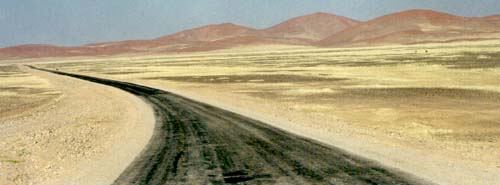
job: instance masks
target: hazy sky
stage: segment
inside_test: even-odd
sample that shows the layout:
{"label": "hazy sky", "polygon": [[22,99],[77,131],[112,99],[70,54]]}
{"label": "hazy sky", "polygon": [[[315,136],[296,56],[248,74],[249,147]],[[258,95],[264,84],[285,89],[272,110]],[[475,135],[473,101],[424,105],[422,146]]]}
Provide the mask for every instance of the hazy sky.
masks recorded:
{"label": "hazy sky", "polygon": [[466,16],[483,16],[495,14],[500,14],[500,0],[0,0],[0,47],[30,43],[67,45],[77,45],[95,42],[131,39],[150,39],[182,30],[207,24],[228,22],[258,28],[267,27],[292,17],[317,12],[326,12],[362,20],[367,20],[382,15],[409,9],[431,9]]}

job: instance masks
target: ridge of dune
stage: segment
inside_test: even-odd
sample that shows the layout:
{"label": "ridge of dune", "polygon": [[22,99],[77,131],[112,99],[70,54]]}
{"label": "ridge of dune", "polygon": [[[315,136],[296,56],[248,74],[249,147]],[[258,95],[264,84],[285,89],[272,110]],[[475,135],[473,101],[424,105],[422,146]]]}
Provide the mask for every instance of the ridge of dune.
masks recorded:
{"label": "ridge of dune", "polygon": [[360,21],[345,17],[327,13],[319,12],[318,13],[310,14],[293,18],[285,21],[269,28],[262,30],[265,34],[271,37],[279,38],[284,39],[300,38],[309,40],[313,41],[317,41],[339,32],[349,27],[356,25],[360,23]]}
{"label": "ridge of dune", "polygon": [[365,22],[361,22],[347,17],[320,12],[292,18],[265,29],[256,29],[230,23],[212,24],[186,30],[149,40],[131,40],[112,42],[97,43],[74,47],[63,47],[48,45],[23,45],[4,48],[0,48],[0,58],[5,59],[74,56],[90,56],[113,55],[129,53],[164,53],[185,52],[208,51],[248,45],[271,44],[285,44],[326,47],[345,46],[360,46],[390,44],[406,44],[432,42],[450,42],[464,40],[473,40],[496,39],[500,33],[500,15],[495,15],[483,17],[464,17],[436,11],[416,9],[399,12],[381,16]]}
{"label": "ridge of dune", "polygon": [[318,45],[323,46],[354,45],[387,44],[395,43],[402,44],[407,44],[419,42],[438,42],[456,39],[475,39],[485,37],[480,34],[487,34],[500,31],[500,27],[483,18],[477,18],[463,17],[445,13],[429,10],[409,10],[379,17],[349,28],[337,34],[332,35],[318,42]]}

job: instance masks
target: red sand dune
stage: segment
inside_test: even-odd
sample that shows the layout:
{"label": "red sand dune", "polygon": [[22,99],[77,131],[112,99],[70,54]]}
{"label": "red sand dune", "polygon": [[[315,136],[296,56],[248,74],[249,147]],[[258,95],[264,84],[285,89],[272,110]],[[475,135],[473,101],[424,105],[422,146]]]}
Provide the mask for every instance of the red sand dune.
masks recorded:
{"label": "red sand dune", "polygon": [[342,31],[347,28],[351,27],[360,23],[360,21],[354,20],[346,17],[325,13],[315,13],[290,19],[284,22],[269,28],[262,30],[262,31],[266,36],[275,38],[284,39],[302,39],[307,40],[311,42],[318,41],[336,33]]}
{"label": "red sand dune", "polygon": [[167,42],[206,42],[215,41],[228,38],[242,36],[252,36],[257,34],[257,30],[250,28],[230,23],[226,23],[220,24],[209,25],[188,30],[176,33],[175,34],[161,37],[152,41]]}
{"label": "red sand dune", "polygon": [[[128,50],[141,51],[169,52],[190,51],[203,51],[207,50],[220,49],[229,45],[229,43],[238,44],[237,40],[241,40],[243,44],[255,43],[260,41],[258,31],[254,29],[229,23],[225,23],[221,24],[217,24],[209,25],[187,30],[150,40],[137,40],[117,42],[103,43],[87,45],[88,47],[109,48],[127,48]],[[213,43],[213,47],[209,47],[209,43]],[[249,42],[249,40],[253,40],[255,42]],[[227,41],[227,44],[222,44]],[[249,38],[255,38],[253,39],[247,39]]]}
{"label": "red sand dune", "polygon": [[490,16],[484,17],[484,19],[491,22],[495,24],[499,27],[500,27],[500,15],[494,15]]}
{"label": "red sand dune", "polygon": [[58,56],[69,56],[69,48],[47,45],[37,45],[33,44],[31,45],[22,45],[5,48],[0,49],[0,56],[1,58],[22,57],[37,57]]}
{"label": "red sand dune", "polygon": [[484,19],[494,21],[500,21],[500,15],[490,15],[492,16],[488,16],[484,17]]}
{"label": "red sand dune", "polygon": [[29,48],[25,47],[15,47],[0,49],[0,57],[4,58],[13,57],[39,57],[62,56],[74,56],[81,55],[85,56],[96,55],[108,55],[135,52],[180,52],[205,51],[226,48],[243,45],[262,44],[309,44],[336,32],[358,23],[358,21],[342,17],[324,13],[317,13],[291,19],[285,22],[264,30],[259,30],[229,23],[209,25],[187,30],[150,40],[133,40],[90,44],[79,47],[62,47],[43,45],[33,45]]}
{"label": "red sand dune", "polygon": [[366,22],[361,22],[345,17],[324,13],[316,13],[293,18],[266,29],[259,30],[229,23],[209,25],[187,30],[150,40],[135,40],[90,44],[78,47],[62,47],[46,45],[24,45],[5,48],[0,48],[0,59],[11,58],[28,58],[66,56],[88,56],[151,52],[158,53],[204,51],[227,48],[244,45],[267,44],[293,44],[325,46],[323,47],[362,45],[377,45],[394,43],[405,44],[432,42],[450,42],[464,40],[474,40],[491,39],[492,35],[500,33],[500,15],[496,15],[479,18],[469,18],[428,10],[410,10],[379,17]]}
{"label": "red sand dune", "polygon": [[479,38],[486,34],[500,31],[498,26],[489,21],[484,18],[472,18],[462,17],[444,13],[428,10],[411,10],[387,15],[365,22],[347,29],[337,34],[332,35],[318,43],[319,45],[324,46],[349,45],[360,45],[379,44],[396,43],[407,44],[421,42],[439,42],[456,39],[466,39]]}
{"label": "red sand dune", "polygon": [[[158,51],[166,51],[164,52],[173,51],[177,52],[196,51],[203,51],[219,49],[235,46],[262,43],[266,43],[266,39],[260,35],[259,31],[255,29],[229,23],[225,23],[223,24],[209,25],[180,32],[170,35],[151,40],[154,44]],[[164,47],[169,46],[171,47]]]}

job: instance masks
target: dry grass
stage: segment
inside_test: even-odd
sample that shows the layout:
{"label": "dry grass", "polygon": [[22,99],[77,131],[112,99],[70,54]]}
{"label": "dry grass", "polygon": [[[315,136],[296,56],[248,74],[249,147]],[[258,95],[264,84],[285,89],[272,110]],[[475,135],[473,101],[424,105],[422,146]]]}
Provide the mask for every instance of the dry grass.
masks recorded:
{"label": "dry grass", "polygon": [[24,72],[14,65],[10,65],[6,66],[0,66],[0,117],[12,115],[27,111],[33,108],[43,104],[55,98],[59,95],[59,92],[55,91],[47,81]]}

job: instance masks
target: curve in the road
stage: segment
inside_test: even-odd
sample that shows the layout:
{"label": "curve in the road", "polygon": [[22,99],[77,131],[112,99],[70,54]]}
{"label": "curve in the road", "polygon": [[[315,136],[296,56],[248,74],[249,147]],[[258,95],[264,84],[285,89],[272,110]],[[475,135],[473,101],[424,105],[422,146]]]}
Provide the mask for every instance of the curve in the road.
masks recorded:
{"label": "curve in the road", "polygon": [[242,184],[428,184],[423,181],[409,174],[393,169],[386,168],[375,162],[349,153],[341,149],[292,134],[247,117],[203,103],[199,102],[168,92],[136,84],[50,70],[40,69],[46,71],[116,87],[141,97],[153,106],[156,114],[157,124],[153,137],[142,153],[121,175],[114,184],[229,184],[233,183]]}

